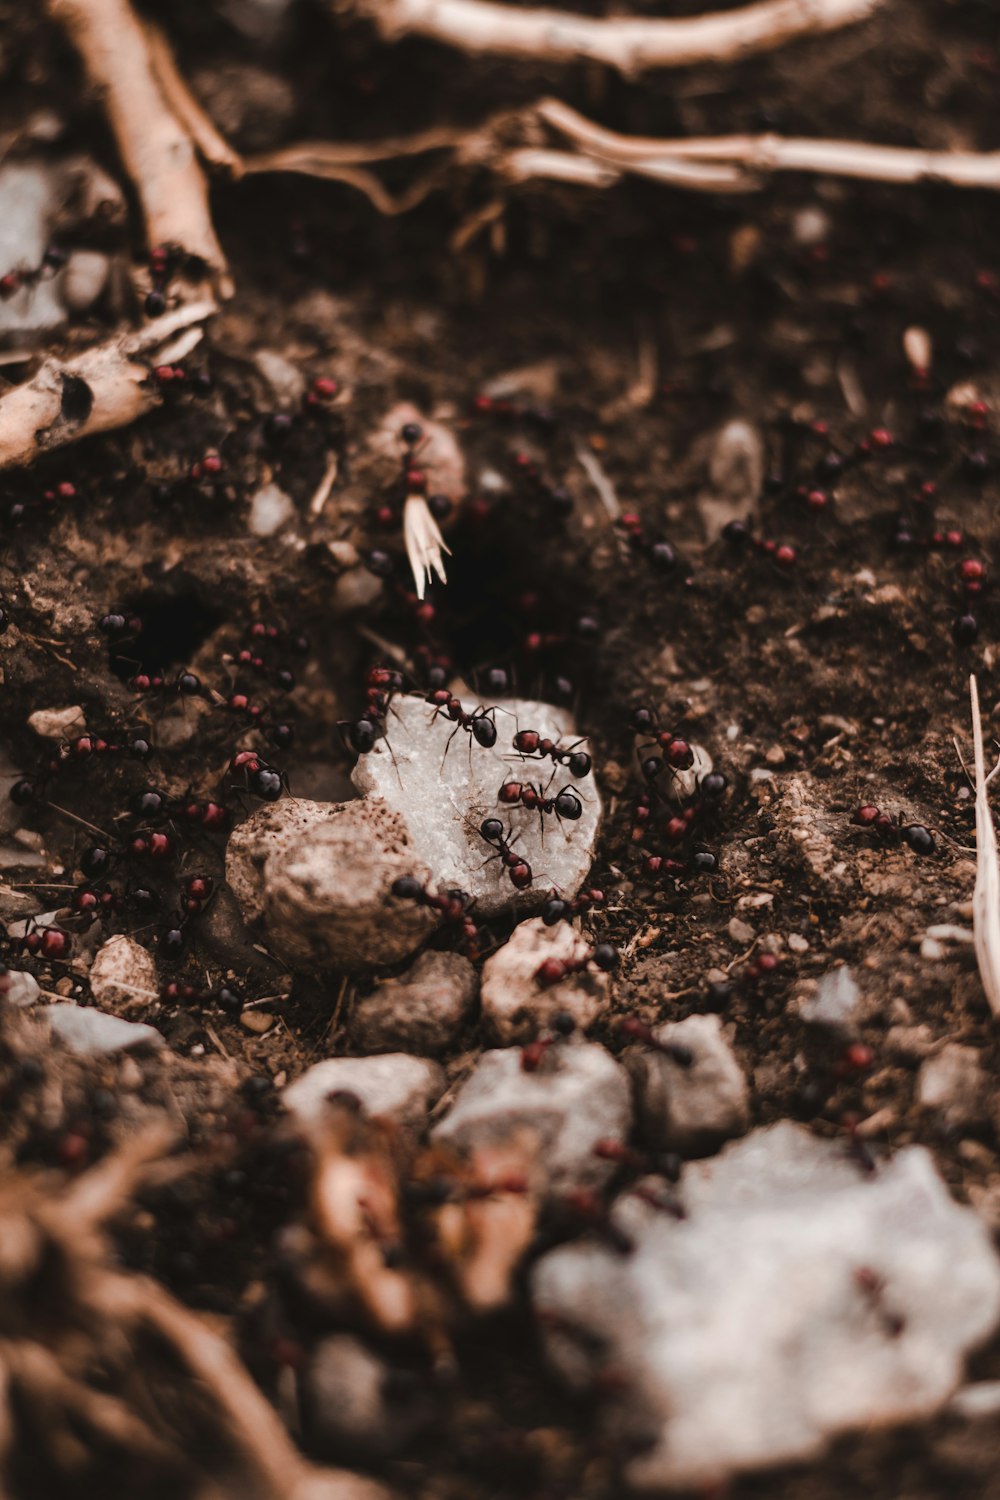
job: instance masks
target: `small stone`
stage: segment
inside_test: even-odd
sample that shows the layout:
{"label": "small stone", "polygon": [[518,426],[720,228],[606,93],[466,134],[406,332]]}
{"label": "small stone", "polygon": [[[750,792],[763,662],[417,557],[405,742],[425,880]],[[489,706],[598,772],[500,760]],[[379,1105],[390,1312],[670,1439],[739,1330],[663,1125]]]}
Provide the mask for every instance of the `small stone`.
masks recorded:
{"label": "small stone", "polygon": [[107,256],[97,251],[77,249],[71,253],[60,278],[60,293],[63,303],[70,312],[78,315],[87,311],[97,302],[107,285],[111,263]]}
{"label": "small stone", "polygon": [[260,349],[254,355],[254,363],[269,385],[274,395],[283,405],[294,406],[300,402],[306,390],[306,380],[301,371],[290,361],[275,351],[267,349]]}
{"label": "small stone", "polygon": [[126,935],[120,934],[108,939],[97,952],[89,973],[90,986],[96,1005],[110,1009],[147,1006],[158,998],[158,981],[155,963],[149,951]]}
{"label": "small stone", "polygon": [[580,1031],[586,1031],[609,1006],[610,976],[592,965],[545,989],[536,981],[539,968],[547,958],[561,961],[586,959],[591,947],[581,933],[565,921],[547,928],[540,917],[519,923],[510,939],[493,954],[483,966],[481,998],[483,1013],[500,1042],[506,1045],[531,1040],[561,1012],[572,1017]]}
{"label": "small stone", "polygon": [[401,1050],[434,1056],[450,1044],[472,1013],[478,987],[478,975],[468,959],[456,953],[429,951],[422,954],[408,970],[397,978],[381,982],[372,993],[357,1002],[350,1023],[351,1036],[359,1046],[370,1052]]}
{"label": "small stone", "polygon": [[604,1183],[614,1170],[614,1163],[595,1154],[594,1147],[601,1140],[625,1142],[631,1122],[631,1092],[627,1073],[602,1046],[583,1043],[550,1047],[536,1071],[525,1071],[519,1047],[484,1052],[470,1078],[462,1086],[449,1111],[432,1132],[432,1139],[466,1151],[503,1143],[526,1132],[538,1148],[537,1161],[547,1189],[553,1193]]}
{"label": "small stone", "polygon": [[4,980],[0,979],[0,1002],[5,1001],[9,1004],[18,1007],[25,1007],[35,1003],[40,994],[40,987],[33,975],[25,971],[9,970]]}
{"label": "small stone", "polygon": [[857,1022],[861,999],[861,993],[850,969],[846,966],[840,966],[826,972],[819,981],[815,993],[800,1000],[799,1013],[805,1023],[843,1034],[851,1032]]}
{"label": "small stone", "polygon": [[975,1420],[987,1417],[992,1417],[1000,1413],[1000,1380],[980,1380],[963,1386],[955,1393],[948,1404],[947,1411],[968,1420]]}
{"label": "small stone", "polygon": [[300,1387],[304,1423],[310,1449],[326,1460],[357,1462],[390,1457],[427,1422],[433,1410],[424,1381],[391,1368],[351,1334],[335,1334],[324,1339],[316,1348],[302,1376]]}
{"label": "small stone", "polygon": [[920,956],[926,961],[938,961],[946,957],[946,949],[943,943],[935,938],[925,936],[922,940],[920,946]]}
{"label": "small stone", "polygon": [[[417,695],[394,697],[386,737],[360,758],[352,776],[355,786],[368,800],[379,799],[401,819],[417,859],[433,871],[438,888],[459,888],[475,899],[477,916],[487,919],[510,910],[525,913],[538,909],[552,888],[572,899],[590,871],[601,813],[601,801],[592,774],[575,783],[566,768],[543,772],[536,761],[510,762],[510,742],[518,729],[534,729],[565,744],[578,739],[568,712],[540,702],[511,699],[482,701],[464,688],[459,694],[468,712],[496,708],[496,745],[483,746]],[[508,779],[535,780],[544,775],[550,799],[571,783],[581,799],[581,818],[562,822],[521,806],[504,807],[502,822],[517,839],[516,849],[538,876],[532,886],[519,892],[512,886],[506,869],[479,832],[481,821],[498,816],[498,789]],[[583,739],[577,748],[586,752],[589,743]]]}
{"label": "small stone", "polygon": [[85,733],[87,727],[84,711],[79,705],[60,709],[43,709],[33,712],[28,719],[28,725],[35,733],[44,738],[59,742],[77,737]]}
{"label": "small stone", "polygon": [[398,464],[402,453],[401,434],[403,426],[412,423],[421,426],[423,438],[418,457],[418,467],[428,475],[428,493],[445,493],[456,505],[463,500],[467,491],[465,459],[454,432],[450,426],[426,417],[413,403],[405,401],[396,404],[386,415],[371,440],[372,448],[385,459]]}
{"label": "small stone", "polygon": [[830,219],[825,210],[817,205],[805,205],[794,214],[792,222],[792,233],[795,243],[802,247],[808,247],[823,243],[829,238],[831,231]]}
{"label": "small stone", "polygon": [[886,1032],[882,1049],[887,1057],[905,1062],[922,1060],[937,1047],[937,1039],[931,1027],[925,1024],[917,1025],[894,1025]]}
{"label": "small stone", "polygon": [[765,754],[765,759],[768,765],[773,766],[780,766],[785,764],[787,758],[786,753],[782,746],[775,744],[768,748]]}
{"label": "small stone", "polygon": [[741,919],[734,917],[729,921],[727,929],[728,935],[731,941],[741,947],[745,947],[753,941],[755,936],[754,929]]}
{"label": "small stone", "polygon": [[428,883],[431,874],[413,848],[403,818],[378,799],[337,804],[284,798],[258,809],[232,833],[227,851],[226,878],[248,922],[261,924],[269,947],[293,968],[370,967],[395,963],[409,956],[433,930],[436,919],[425,907],[391,896],[392,882],[406,874]]}
{"label": "small stone", "polygon": [[678,1193],[687,1217],[682,1222],[625,1192],[614,1207],[613,1222],[635,1247],[626,1257],[592,1240],[561,1247],[544,1257],[532,1272],[533,1298],[553,1364],[575,1387],[588,1391],[611,1369],[618,1379],[602,1383],[604,1419],[611,1439],[631,1451],[625,1478],[635,1490],[704,1490],[724,1483],[735,1473],[807,1460],[839,1433],[929,1417],[958,1386],[964,1353],[984,1342],[1000,1320],[1000,1261],[976,1213],[953,1202],[923,1147],[905,1149],[873,1174],[864,1173],[836,1141],[817,1138],[800,1126],[784,1122],[756,1131],[714,1158],[685,1167]]}
{"label": "small stone", "polygon": [[399,1053],[361,1058],[330,1058],[315,1064],[282,1092],[282,1103],[300,1124],[307,1126],[319,1123],[323,1118],[325,1103],[330,1094],[342,1091],[356,1096],[368,1116],[386,1118],[417,1130],[424,1129],[429,1107],[444,1090],[444,1076],[440,1067],[427,1059]]}
{"label": "small stone", "polygon": [[277,484],[270,483],[257,490],[250,503],[249,528],[254,535],[263,538],[273,536],[292,520],[296,513],[294,502]]}
{"label": "small stone", "polygon": [[709,536],[714,539],[730,521],[746,519],[755,509],[762,488],[765,468],[765,451],[763,439],[757,427],[742,419],[734,419],[721,428],[715,437],[709,455],[709,491],[699,496],[698,506]]}
{"label": "small stone", "polygon": [[962,1129],[982,1122],[985,1117],[988,1089],[987,1077],[982,1066],[980,1052],[975,1048],[957,1043],[948,1043],[937,1053],[923,1062],[919,1072],[917,1088],[918,1101],[922,1108],[937,1112],[949,1128]]}
{"label": "small stone", "polygon": [[658,1150],[672,1151],[687,1156],[706,1154],[728,1138],[744,1133],[749,1123],[749,1095],[746,1079],[723,1033],[722,1022],[717,1014],[694,1014],[681,1021],[662,1025],[653,1032],[657,1043],[679,1048],[683,1058],[691,1057],[690,1065],[651,1047],[630,1049],[625,1058],[635,1084],[639,1117],[645,1137]]}
{"label": "small stone", "polygon": [[792,933],[787,936],[787,944],[790,951],[798,955],[802,955],[808,952],[810,948],[809,942],[803,935],[796,933]]}
{"label": "small stone", "polygon": [[276,1019],[274,1014],[262,1010],[244,1011],[240,1015],[240,1024],[245,1030],[258,1035],[267,1034],[273,1027]]}
{"label": "small stone", "polygon": [[130,1050],[137,1047],[162,1045],[164,1040],[160,1032],[150,1025],[133,1023],[91,1007],[84,1007],[73,1004],[55,1004],[47,1007],[43,1012],[53,1031],[72,1051],[81,1054],[108,1054]]}

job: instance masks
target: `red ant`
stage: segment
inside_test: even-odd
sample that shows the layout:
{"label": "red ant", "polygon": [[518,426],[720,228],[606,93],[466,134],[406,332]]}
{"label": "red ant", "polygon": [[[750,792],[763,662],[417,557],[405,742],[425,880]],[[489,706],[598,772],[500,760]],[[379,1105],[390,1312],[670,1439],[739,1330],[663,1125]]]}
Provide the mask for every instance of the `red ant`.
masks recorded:
{"label": "red ant", "polygon": [[283,790],[288,790],[287,775],[267,763],[256,751],[245,750],[236,753],[231,759],[229,767],[229,777],[242,777],[243,790],[268,802],[275,802],[281,797]]}
{"label": "red ant", "polygon": [[433,893],[414,876],[403,876],[394,881],[391,887],[391,894],[400,899],[410,900],[440,914],[444,922],[462,926],[462,945],[467,957],[474,960],[479,957],[480,935],[476,923],[470,914],[474,901],[467,893],[454,888],[440,893]]}
{"label": "red ant", "polygon": [[676,770],[690,769],[694,762],[693,752],[687,740],[671,731],[660,729],[654,711],[647,706],[640,706],[634,710],[630,718],[630,726],[635,733],[652,735],[652,740],[646,743],[654,743],[662,750],[666,764]]}
{"label": "red ant", "polygon": [[384,667],[373,667],[368,674],[366,695],[368,704],[361,716],[355,721],[340,721],[337,727],[342,741],[347,749],[357,755],[369,753],[379,740],[386,737],[385,720],[390,708],[392,697],[403,689],[404,681],[402,673],[395,669]]}
{"label": "red ant", "polygon": [[484,840],[497,850],[497,855],[501,860],[515,889],[522,890],[530,886],[533,878],[530,865],[514,851],[512,844],[506,836],[502,822],[497,818],[486,818],[480,825],[479,831]]}
{"label": "red ant", "polygon": [[610,972],[617,968],[619,961],[619,954],[614,945],[608,942],[600,942],[590,952],[578,958],[559,959],[554,957],[545,960],[539,967],[535,974],[535,981],[542,988],[552,987],[572,975],[586,970],[589,963],[593,962],[602,972]]}
{"label": "red ant", "polygon": [[554,814],[558,821],[576,821],[582,816],[583,806],[578,794],[570,787],[564,787],[553,797],[546,797],[541,788],[530,784],[510,780],[502,785],[498,794],[499,803],[509,806],[521,805],[527,809],[538,811],[543,831],[545,816]]}
{"label": "red ant", "polygon": [[910,849],[917,854],[929,854],[934,852],[935,844],[933,836],[925,825],[917,823],[904,825],[900,815],[898,823],[894,823],[891,817],[873,804],[863,804],[856,809],[851,819],[852,823],[863,828],[870,829],[877,835],[887,841],[894,839],[899,832]]}
{"label": "red ant", "polygon": [[574,779],[584,777],[589,774],[592,766],[592,757],[586,752],[577,750],[576,746],[584,742],[580,739],[571,746],[561,749],[557,742],[532,730],[524,730],[514,734],[513,747],[523,758],[552,759],[554,764],[567,766]]}
{"label": "red ant", "polygon": [[461,702],[444,687],[430,693],[425,701],[435,705],[435,718],[442,713],[456,725],[448,740],[445,750],[445,757],[452,740],[459,729],[465,730],[482,748],[491,748],[496,745],[497,731],[494,718],[495,708],[486,709],[481,706],[472,713],[465,710]]}

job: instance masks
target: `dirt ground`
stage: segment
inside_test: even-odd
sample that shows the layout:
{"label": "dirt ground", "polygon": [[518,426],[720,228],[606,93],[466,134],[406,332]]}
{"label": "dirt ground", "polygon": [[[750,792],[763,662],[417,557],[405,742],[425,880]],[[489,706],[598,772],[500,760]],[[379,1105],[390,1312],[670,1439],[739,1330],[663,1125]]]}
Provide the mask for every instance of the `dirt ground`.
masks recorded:
{"label": "dirt ground", "polygon": [[[523,694],[571,700],[609,804],[593,875],[610,900],[591,928],[623,949],[612,1018],[595,1036],[619,1053],[618,1015],[656,1022],[716,1005],[733,1024],[757,1124],[792,1116],[880,1151],[915,1141],[928,1145],[953,1193],[1000,1231],[1000,1113],[954,1130],[914,1099],[921,1051],[946,1039],[976,1046],[990,1075],[1000,1058],[970,946],[920,947],[934,924],[968,925],[975,864],[973,803],[952,737],[969,750],[968,672],[976,671],[991,733],[1000,713],[993,555],[998,542],[1000,349],[999,200],[987,194],[785,177],[746,197],[691,196],[632,181],[600,194],[537,184],[511,194],[500,233],[453,253],[448,237],[492,191],[473,173],[398,220],[383,220],[351,189],[286,176],[216,187],[215,216],[239,292],[215,322],[185,391],[134,427],[66,449],[0,481],[0,599],[12,622],[0,641],[3,756],[40,789],[33,806],[3,809],[1,918],[66,907],[94,826],[118,840],[137,826],[129,799],[152,784],[175,800],[217,798],[237,821],[253,803],[225,775],[234,751],[258,744],[301,796],[346,797],[350,765],[335,726],[360,712],[378,637],[402,649],[418,686],[428,658],[446,657],[471,684],[502,665]],[[300,1211],[301,1185],[281,1144],[274,1090],[320,1057],[350,1051],[350,1007],[372,982],[348,972],[286,978],[221,897],[193,924],[186,954],[172,961],[162,943],[188,873],[221,877],[226,837],[170,818],[179,857],[163,870],[121,859],[107,878],[120,903],[98,932],[131,931],[155,950],[162,978],[201,989],[229,981],[251,1001],[287,991],[264,1035],[210,1006],[152,1000],[126,1013],[160,1027],[171,1045],[130,1092],[121,1061],[68,1065],[60,1112],[42,1111],[20,1055],[0,1040],[5,1129],[19,1162],[78,1173],[130,1130],[145,1108],[169,1099],[204,1167],[170,1189],[150,1190],[118,1239],[123,1263],[152,1272],[190,1306],[232,1317],[245,1358],[264,1389],[280,1400],[283,1369],[321,1333],[283,1292],[277,1235]],[[748,130],[988,149],[1000,54],[991,3],[888,0],[868,25],[739,65],[620,80],[594,68],[540,69],[456,58],[426,43],[379,48],[370,31],[303,5],[282,48],[262,59],[218,7],[159,4],[185,72],[239,144],[396,133],[553,93],[623,132],[684,135]],[[459,1333],[457,1379],[432,1386],[433,1423],[379,1473],[400,1491],[439,1500],[613,1496],[620,1457],[545,1371],[526,1298],[513,1314]],[[917,1429],[851,1435],[809,1466],[732,1483],[731,1496],[795,1500],[1000,1496],[996,1424],[942,1417]],[[399,399],[452,426],[473,477],[492,471],[510,482],[502,495],[476,489],[449,530],[449,584],[418,611],[395,534],[375,520],[395,471],[372,456],[368,437]],[[640,702],[708,748],[730,789],[697,838],[719,856],[718,873],[669,884],[645,873],[656,836],[637,842],[630,714]],[[74,142],[117,170],[107,131],[64,43],[23,4],[0,6],[0,138],[34,109],[58,108]],[[766,450],[764,491],[742,546],[706,529],[707,466],[723,424],[737,417],[760,430]],[[134,692],[131,674],[192,672],[223,696],[242,685],[231,660],[255,620],[280,627],[260,694],[271,710],[261,732],[221,707],[179,711],[175,695]],[[851,964],[866,997],[861,1066],[807,1030],[797,1011],[810,983],[837,962]],[[147,733],[157,750],[148,766],[125,754],[58,765],[26,722],[31,712],[73,704],[112,742]],[[363,611],[344,611],[332,541],[392,552],[395,574]],[[263,348],[339,385],[337,398],[312,415],[278,396],[253,361]],[[581,445],[599,459],[624,509],[677,554],[666,570],[611,524],[576,455]],[[296,503],[292,535],[259,540],[248,529],[249,498],[271,477]],[[71,963],[7,955],[50,993],[88,1002],[86,976]],[[933,833],[929,855],[851,824],[862,802]],[[143,618],[140,639],[110,647],[96,621],[114,609]],[[931,375],[915,380],[901,338],[915,325],[934,339]],[[289,81],[291,98],[245,104],[251,68]],[[486,1041],[473,1024],[442,1061],[458,1077]],[[339,457],[338,482],[321,517],[307,513],[329,452]],[[523,453],[574,502],[565,516],[525,474]],[[974,1375],[1000,1376],[1000,1340],[975,1355]],[[476,396],[508,388],[519,411],[477,410]],[[958,569],[969,558],[986,565],[980,593],[967,596]],[[952,626],[971,607],[979,635],[958,645]],[[158,915],[135,910],[137,884],[159,893]],[[268,722],[295,727],[289,751],[267,740]],[[761,540],[794,547],[795,565],[783,570]],[[69,916],[78,955],[99,939]],[[765,950],[779,961],[757,980],[746,969]],[[709,970],[730,970],[730,988],[708,995]],[[208,452],[221,455],[219,473],[190,477]],[[61,482],[75,486],[72,500],[41,498]],[[425,1376],[419,1349],[401,1357]]]}

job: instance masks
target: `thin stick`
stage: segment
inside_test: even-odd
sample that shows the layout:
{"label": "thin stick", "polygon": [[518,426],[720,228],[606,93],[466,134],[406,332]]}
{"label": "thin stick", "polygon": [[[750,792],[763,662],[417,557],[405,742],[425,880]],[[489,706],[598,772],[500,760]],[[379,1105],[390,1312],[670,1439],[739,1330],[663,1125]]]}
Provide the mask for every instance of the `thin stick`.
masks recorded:
{"label": "thin stick", "polygon": [[988,797],[988,786],[1000,768],[1000,759],[990,774],[986,774],[979,700],[976,676],[969,677],[974,748],[976,832],[976,878],[973,896],[973,928],[976,959],[984,990],[994,1016],[1000,1016],[1000,860],[995,829]]}
{"label": "thin stick", "polygon": [[418,34],[471,53],[492,53],[529,59],[569,62],[583,58],[603,63],[630,75],[651,67],[682,67],[704,62],[727,62],[780,47],[794,38],[824,34],[868,18],[882,0],[764,0],[733,11],[679,19],[596,18],[548,9],[524,9],[483,0],[365,0],[363,6],[376,22],[383,37],[392,40],[406,34]]}
{"label": "thin stick", "polygon": [[194,97],[178,69],[171,49],[162,31],[151,22],[145,21],[143,25],[152,68],[161,92],[175,115],[191,137],[204,160],[212,165],[223,169],[235,177],[242,175],[242,158],[222,136],[204,110]]}
{"label": "thin stick", "polygon": [[136,332],[67,360],[47,359],[32,379],[8,392],[0,401],[0,468],[30,463],[43,452],[90,435],[128,424],[160,404],[160,389],[150,377],[149,365],[136,357],[170,353],[176,359],[179,346],[174,336],[201,339],[203,322],[216,310],[214,302],[203,301],[187,305]]}
{"label": "thin stick", "polygon": [[223,296],[231,292],[225,257],[213,230],[206,183],[191,135],[171,108],[157,80],[146,36],[127,0],[48,0],[50,14],[64,26],[82,59],[89,82],[101,96],[123,161],[142,205],[149,246],[176,245],[202,261],[214,273]]}
{"label": "thin stick", "polygon": [[787,138],[774,135],[711,137],[677,140],[624,136],[596,125],[559,100],[544,99],[536,107],[539,118],[568,137],[588,155],[624,170],[638,171],[675,165],[683,161],[720,164],[752,174],[765,174],[775,171],[808,171],[863,179],[907,183],[936,180],[956,186],[1000,188],[1000,152],[926,151],[853,142]]}

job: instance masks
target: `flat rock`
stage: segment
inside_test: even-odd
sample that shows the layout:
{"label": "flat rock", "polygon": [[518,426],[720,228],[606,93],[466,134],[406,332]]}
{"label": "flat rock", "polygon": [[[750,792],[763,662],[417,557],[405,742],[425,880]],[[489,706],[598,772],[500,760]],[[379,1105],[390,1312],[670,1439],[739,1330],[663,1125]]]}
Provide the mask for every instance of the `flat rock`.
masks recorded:
{"label": "flat rock", "polygon": [[419,1130],[424,1126],[430,1105],[444,1090],[444,1075],[439,1066],[425,1058],[396,1053],[364,1058],[330,1058],[315,1064],[283,1091],[282,1102],[299,1123],[307,1126],[321,1121],[328,1095],[342,1091],[355,1095],[368,1116],[386,1118]]}
{"label": "flat rock", "polygon": [[87,727],[84,711],[81,706],[76,705],[61,709],[38,709],[27,718],[28,726],[41,737],[59,742],[84,734]]}
{"label": "flat rock", "polygon": [[249,528],[253,535],[262,538],[267,538],[274,535],[295,518],[296,511],[294,503],[290,496],[277,485],[270,482],[255,493],[250,503]]}
{"label": "flat rock", "polygon": [[723,1033],[721,1018],[716,1014],[694,1014],[678,1022],[664,1024],[653,1031],[657,1043],[681,1049],[682,1062],[675,1055],[652,1048],[629,1049],[626,1060],[636,1086],[637,1105],[644,1136],[655,1148],[691,1156],[714,1150],[723,1140],[744,1133],[749,1122],[749,1093],[746,1078]]}
{"label": "flat rock", "polygon": [[391,886],[401,875],[414,875],[426,884],[430,873],[415,851],[403,818],[380,800],[326,803],[286,797],[257,809],[231,836],[226,857],[226,877],[247,921],[261,925],[270,949],[293,967],[371,967],[397,962],[409,956],[432,931],[436,920],[423,906],[392,897]]}
{"label": "flat rock", "polygon": [[548,1049],[537,1071],[523,1070],[521,1048],[509,1048],[484,1052],[471,1076],[460,1089],[451,1108],[432,1132],[433,1139],[466,1150],[502,1143],[528,1132],[539,1148],[537,1157],[547,1190],[555,1194],[581,1186],[599,1186],[614,1170],[613,1163],[593,1153],[598,1140],[625,1141],[631,1124],[631,1093],[627,1072],[599,1044],[563,1044]]}
{"label": "flat rock", "polygon": [[572,1016],[579,1030],[586,1031],[609,1006],[610,975],[591,966],[546,989],[539,985],[535,975],[545,959],[572,960],[587,957],[591,947],[581,932],[565,921],[547,928],[539,917],[519,923],[509,940],[487,960],[482,970],[482,1012],[499,1041],[506,1044],[531,1040],[560,1012]]}
{"label": "flat rock", "polygon": [[799,1007],[799,1014],[804,1022],[840,1034],[846,1034],[851,1032],[858,1019],[861,1002],[861,993],[850,969],[842,965],[827,971],[820,979],[814,993],[803,998]]}
{"label": "flat rock", "polygon": [[[575,783],[564,767],[552,774],[551,762],[518,759],[511,748],[518,729],[532,729],[567,744],[577,740],[570,715],[560,708],[527,700],[501,700],[494,705],[498,740],[491,749],[480,745],[468,734],[455,726],[419,696],[394,697],[387,722],[389,734],[371,752],[360,757],[353,774],[354,785],[368,799],[379,798],[402,819],[417,859],[429,869],[437,886],[462,889],[475,898],[477,915],[488,918],[509,910],[529,912],[537,908],[553,888],[568,898],[576,894],[590,869],[602,806],[592,773]],[[537,811],[498,804],[498,792],[503,783],[513,779],[546,785],[549,798],[569,784],[577,788],[583,811],[578,821],[558,823],[552,814],[542,819]],[[516,892],[501,861],[478,831],[486,817],[499,817],[535,876],[531,889]],[[474,695],[463,699],[470,713],[484,706]]]}
{"label": "flat rock", "polygon": [[98,949],[89,972],[90,987],[96,1004],[102,1007],[138,1006],[147,1005],[158,997],[158,982],[155,961],[147,949],[123,933],[111,937]]}
{"label": "flat rock", "polygon": [[472,1014],[478,989],[478,974],[468,959],[457,953],[429,951],[420,955],[411,967],[399,977],[381,982],[374,991],[356,1004],[350,1023],[351,1034],[358,1045],[370,1052],[402,1050],[432,1055],[445,1049]]}
{"label": "flat rock", "polygon": [[936,1112],[947,1126],[959,1130],[981,1123],[985,1119],[990,1089],[978,1049],[957,1043],[949,1043],[922,1063],[918,1077],[917,1096],[920,1107]]}
{"label": "flat rock", "polygon": [[144,1046],[161,1046],[165,1040],[160,1032],[150,1025],[130,1022],[93,1008],[68,1003],[49,1005],[43,1012],[53,1031],[72,1051],[81,1054],[110,1054]]}
{"label": "flat rock", "polygon": [[812,1458],[837,1433],[924,1418],[942,1406],[959,1384],[965,1353],[988,1337],[1000,1318],[1000,1261],[975,1213],[952,1202],[925,1148],[907,1148],[873,1175],[865,1174],[837,1142],[814,1138],[804,1127],[785,1122],[756,1131],[712,1160],[687,1165],[681,1181],[682,1222],[625,1193],[614,1207],[615,1221],[636,1247],[626,1258],[594,1241],[552,1251],[534,1268],[533,1293],[553,1363],[581,1389],[605,1376],[605,1418],[617,1437],[643,1447],[627,1466],[627,1480],[639,1490],[674,1490],[717,1485],[734,1473]]}
{"label": "flat rock", "polygon": [[25,971],[8,970],[0,979],[0,999],[13,1006],[24,1007],[35,1003],[40,994],[40,987],[33,975]]}
{"label": "flat rock", "polygon": [[300,1387],[304,1417],[310,1449],[325,1457],[349,1461],[382,1460],[397,1451],[426,1421],[433,1409],[425,1383],[391,1368],[352,1334],[340,1333],[321,1340],[302,1374]]}

